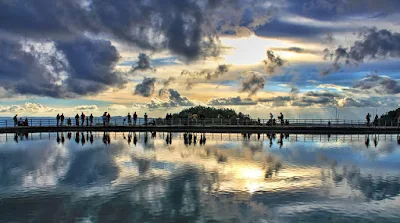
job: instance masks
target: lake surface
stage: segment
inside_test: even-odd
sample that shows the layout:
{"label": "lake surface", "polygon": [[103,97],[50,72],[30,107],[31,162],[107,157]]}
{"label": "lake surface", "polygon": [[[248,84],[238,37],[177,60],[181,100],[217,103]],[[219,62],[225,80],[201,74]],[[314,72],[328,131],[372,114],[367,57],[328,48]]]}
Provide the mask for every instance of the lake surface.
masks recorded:
{"label": "lake surface", "polygon": [[400,149],[396,135],[340,135],[256,135],[227,134],[141,133],[73,133],[42,133],[22,135],[6,134],[0,135],[0,222],[263,222],[400,222]]}

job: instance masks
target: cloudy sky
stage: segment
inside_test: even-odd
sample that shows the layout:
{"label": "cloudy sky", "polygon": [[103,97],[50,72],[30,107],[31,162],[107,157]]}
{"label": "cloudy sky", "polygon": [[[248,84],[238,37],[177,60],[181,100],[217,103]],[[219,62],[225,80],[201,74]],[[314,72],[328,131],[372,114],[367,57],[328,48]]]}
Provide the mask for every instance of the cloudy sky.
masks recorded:
{"label": "cloudy sky", "polygon": [[158,0],[0,0],[0,116],[10,116],[16,114],[34,116],[52,116],[62,112],[68,115],[83,112],[99,115],[108,110],[113,115],[123,115],[137,111],[140,115],[147,111],[150,117],[164,116],[166,112],[175,112],[189,106],[202,105],[233,108],[260,118],[267,118],[270,112],[284,112],[288,118],[334,118],[337,108],[341,119],[364,119],[366,112],[381,113],[399,107],[400,79],[400,1],[394,0]]}

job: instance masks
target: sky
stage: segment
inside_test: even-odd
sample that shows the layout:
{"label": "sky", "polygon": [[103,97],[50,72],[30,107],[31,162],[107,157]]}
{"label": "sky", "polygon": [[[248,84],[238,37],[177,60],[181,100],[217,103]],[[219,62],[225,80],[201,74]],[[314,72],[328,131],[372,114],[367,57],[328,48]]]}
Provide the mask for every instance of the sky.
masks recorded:
{"label": "sky", "polygon": [[58,113],[71,116],[82,112],[99,116],[106,111],[113,115],[125,115],[136,111],[140,116],[147,112],[150,117],[164,117],[166,113],[172,113],[196,105],[230,108],[249,114],[255,118],[268,118],[270,112],[277,115],[282,111],[286,118],[336,118],[336,114],[341,119],[364,120],[366,112],[382,114],[399,107],[400,79],[400,1],[395,0],[160,0],[4,0],[0,2],[0,116],[54,116]]}

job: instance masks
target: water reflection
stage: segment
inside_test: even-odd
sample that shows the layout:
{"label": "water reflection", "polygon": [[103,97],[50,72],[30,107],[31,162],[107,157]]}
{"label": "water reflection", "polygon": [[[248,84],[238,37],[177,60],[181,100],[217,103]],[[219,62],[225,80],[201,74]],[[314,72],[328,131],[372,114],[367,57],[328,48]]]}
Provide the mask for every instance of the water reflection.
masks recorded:
{"label": "water reflection", "polygon": [[36,221],[41,222],[78,221],[101,222],[296,222],[328,222],[332,221],[371,222],[398,222],[400,218],[398,211],[400,207],[400,149],[398,136],[386,135],[359,135],[349,136],[327,135],[249,134],[166,133],[154,132],[146,133],[69,132],[59,133],[0,136],[0,222],[19,222]]}

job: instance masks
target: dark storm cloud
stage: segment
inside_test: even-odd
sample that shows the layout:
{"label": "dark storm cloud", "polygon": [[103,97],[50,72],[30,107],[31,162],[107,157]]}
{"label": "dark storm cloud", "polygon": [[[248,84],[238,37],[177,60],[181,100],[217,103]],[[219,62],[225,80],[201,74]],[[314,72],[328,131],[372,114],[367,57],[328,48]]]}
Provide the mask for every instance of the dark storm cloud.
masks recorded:
{"label": "dark storm cloud", "polygon": [[252,72],[247,75],[247,77],[242,81],[241,86],[241,92],[248,92],[249,94],[249,96],[251,96],[257,93],[258,91],[263,89],[265,85],[266,79],[262,76],[254,72]]}
{"label": "dark storm cloud", "polygon": [[184,57],[188,61],[195,60],[205,56],[214,56],[219,54],[219,43],[217,33],[227,29],[233,30],[240,25],[253,29],[267,22],[272,15],[265,1],[235,0],[223,0],[219,1],[211,0],[150,0],[146,1],[124,0],[117,1],[109,0],[94,0],[90,1],[70,0],[17,0],[13,1],[0,1],[0,29],[16,34],[34,38],[57,39],[67,38],[78,34],[87,33],[102,36],[108,36],[119,41],[150,51],[168,50],[174,54]]}
{"label": "dark storm cloud", "polygon": [[61,97],[61,87],[56,83],[62,80],[59,75],[51,72],[37,59],[35,52],[29,51],[24,51],[21,43],[13,40],[0,37],[0,76],[1,80],[0,84],[5,90],[15,94],[26,94],[56,97]]}
{"label": "dark storm cloud", "polygon": [[8,39],[1,39],[0,56],[0,76],[2,80],[0,86],[9,92],[15,94],[22,94],[44,96],[59,98],[75,97],[79,95],[88,95],[97,93],[110,87],[121,87],[126,81],[113,70],[120,56],[115,48],[109,41],[99,40],[93,40],[85,38],[75,38],[67,41],[58,41],[54,43],[54,48],[57,53],[43,53],[36,51],[33,46],[27,51],[21,43]]}
{"label": "dark storm cloud", "polygon": [[102,40],[97,40],[85,38],[76,38],[71,41],[59,41],[55,42],[55,46],[65,57],[68,64],[66,70],[68,77],[65,82],[66,83],[68,92],[72,92],[79,95],[85,95],[98,93],[110,87],[122,87],[126,82],[118,73],[113,70],[120,57],[116,48],[112,45],[110,41]]}
{"label": "dark storm cloud", "polygon": [[389,77],[385,76],[381,76],[376,74],[372,74],[367,76],[356,83],[353,87],[354,89],[361,90],[371,90],[379,94],[396,94],[400,93],[400,83],[397,81]]}
{"label": "dark storm cloud", "polygon": [[135,95],[140,95],[144,97],[149,97],[154,94],[155,88],[156,78],[146,78],[146,76],[142,82],[142,83],[136,85],[134,92]]}
{"label": "dark storm cloud", "polygon": [[361,40],[357,41],[349,48],[345,48],[340,46],[333,52],[327,49],[323,50],[325,54],[324,59],[330,59],[334,61],[331,67],[322,71],[321,74],[325,75],[339,70],[344,62],[345,65],[350,65],[354,64],[357,65],[364,62],[365,60],[369,60],[391,58],[400,58],[400,33],[396,33],[385,29],[380,30],[374,29],[369,29],[359,34],[362,38]]}
{"label": "dark storm cloud", "polygon": [[134,72],[139,70],[140,71],[145,71],[149,70],[151,71],[155,71],[155,67],[154,69],[151,65],[151,58],[147,55],[143,53],[140,53],[138,57],[138,60],[136,64],[134,65],[137,65],[132,67],[132,71]]}
{"label": "dark storm cloud", "polygon": [[250,98],[244,98],[242,99],[239,95],[238,97],[220,98],[216,98],[209,101],[208,104],[211,105],[217,106],[220,105],[255,105],[258,103]]}

